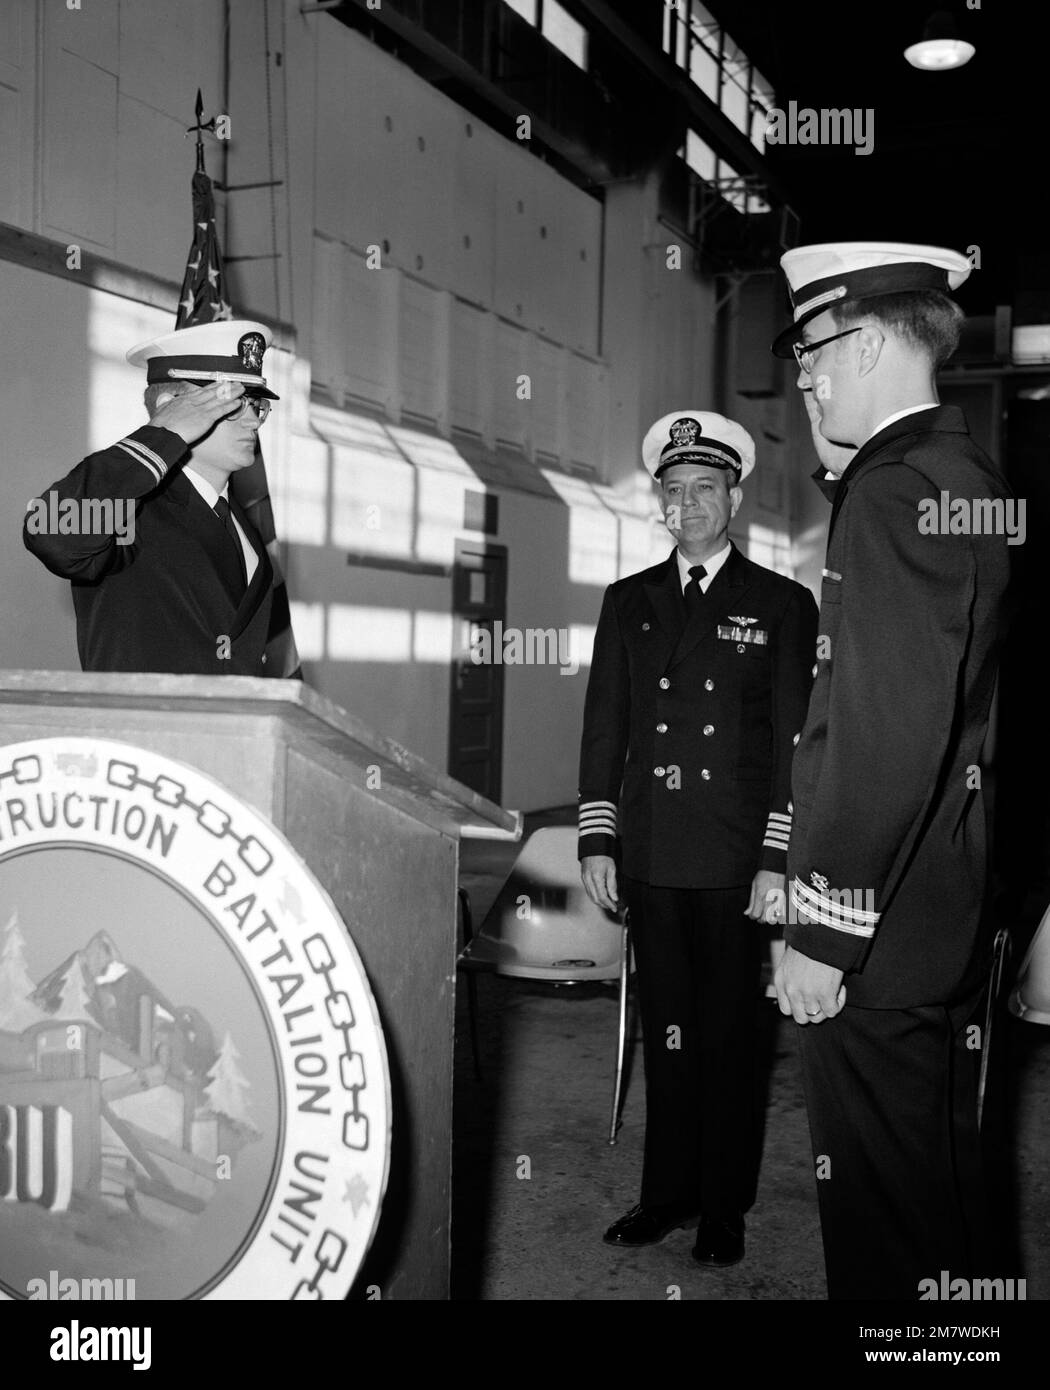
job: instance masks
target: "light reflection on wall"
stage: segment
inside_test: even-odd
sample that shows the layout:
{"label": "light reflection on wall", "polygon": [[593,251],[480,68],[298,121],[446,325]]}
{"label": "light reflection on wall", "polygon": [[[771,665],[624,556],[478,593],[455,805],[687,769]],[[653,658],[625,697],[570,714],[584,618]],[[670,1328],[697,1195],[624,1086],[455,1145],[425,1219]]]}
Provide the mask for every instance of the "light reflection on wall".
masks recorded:
{"label": "light reflection on wall", "polygon": [[90,309],[87,326],[90,366],[85,365],[85,377],[90,383],[90,405],[85,454],[106,447],[145,423],[147,418],[141,398],[146,384],[144,370],[129,365],[125,360],[126,352],[138,344],[171,331],[173,327],[171,315],[160,310],[101,292],[88,290]]}
{"label": "light reflection on wall", "polygon": [[330,604],[327,613],[327,628],[326,657],[333,660],[382,662],[408,662],[412,656],[412,613],[403,609],[344,604]]}
{"label": "light reflection on wall", "polygon": [[568,578],[570,582],[603,587],[618,577],[620,530],[618,518],[591,484],[582,479],[569,477],[543,469],[542,475],[569,510],[569,537]]}
{"label": "light reflection on wall", "polygon": [[450,660],[452,647],[453,623],[453,614],[422,610],[414,612],[413,651],[413,659],[417,661],[446,663]]}
{"label": "light reflection on wall", "polygon": [[464,519],[464,481],[452,474],[427,469],[419,473],[418,508],[416,544],[416,559],[450,565],[454,561],[456,537],[462,534]]}
{"label": "light reflection on wall", "polygon": [[748,527],[744,549],[747,557],[755,563],[790,577],[793,573],[791,540],[786,531],[772,527],[751,523]]}
{"label": "light reflection on wall", "polygon": [[331,541],[337,547],[390,557],[409,558],[413,557],[413,538],[417,480],[415,472],[396,455],[378,459],[363,458],[342,446],[332,446]]}
{"label": "light reflection on wall", "polygon": [[[349,604],[332,604],[327,606],[327,639],[319,650],[304,658],[387,663],[416,662],[446,664],[450,661],[452,648],[453,616],[447,612]],[[311,616],[311,637],[315,637],[317,625]],[[311,604],[310,609],[324,606]]]}
{"label": "light reflection on wall", "polygon": [[326,542],[328,489],[328,447],[322,441],[295,435],[290,453],[291,460],[279,481],[268,466],[267,471],[270,480],[277,533],[282,542],[321,546]]}
{"label": "light reflection on wall", "polygon": [[338,547],[385,556],[448,564],[454,559],[455,539],[464,529],[464,490],[482,487],[474,470],[451,442],[416,430],[315,405],[313,419],[317,431],[327,444],[331,459],[331,542]]}
{"label": "light reflection on wall", "polygon": [[570,649],[573,653],[581,669],[589,668],[592,662],[594,641],[596,632],[596,625],[572,624],[571,629],[571,642]]}
{"label": "light reflection on wall", "polygon": [[[380,663],[400,663],[417,662],[446,665],[453,657],[454,616],[447,612],[349,604],[308,604],[291,602],[293,624],[301,657],[305,661],[335,660]],[[568,653],[581,669],[590,668],[596,627],[592,624],[571,624],[568,629]],[[565,653],[565,644],[557,637],[538,643],[519,643],[513,650],[530,653],[538,650]],[[456,654],[466,658],[471,642],[471,623],[462,620],[462,635]],[[501,651],[510,651],[506,637],[513,629],[506,627]]]}
{"label": "light reflection on wall", "polygon": [[324,656],[325,644],[325,606],[320,603],[307,603],[291,600],[290,605],[292,624],[298,650],[302,661],[312,661],[319,660]]}

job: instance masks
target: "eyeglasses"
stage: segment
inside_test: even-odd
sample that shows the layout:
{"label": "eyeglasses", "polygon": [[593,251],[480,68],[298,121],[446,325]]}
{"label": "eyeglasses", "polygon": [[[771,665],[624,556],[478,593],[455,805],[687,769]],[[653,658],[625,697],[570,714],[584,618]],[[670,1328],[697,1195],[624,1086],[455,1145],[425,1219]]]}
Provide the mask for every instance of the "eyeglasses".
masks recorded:
{"label": "eyeglasses", "polygon": [[232,413],[224,417],[227,421],[236,421],[244,418],[250,408],[259,419],[260,424],[266,420],[270,412],[272,402],[270,398],[246,395],[241,397]]}
{"label": "eyeglasses", "polygon": [[860,325],[818,341],[810,343],[803,343],[797,342],[792,344],[792,350],[800,369],[808,374],[812,373],[813,354],[822,347],[832,342],[861,330],[865,325]]}

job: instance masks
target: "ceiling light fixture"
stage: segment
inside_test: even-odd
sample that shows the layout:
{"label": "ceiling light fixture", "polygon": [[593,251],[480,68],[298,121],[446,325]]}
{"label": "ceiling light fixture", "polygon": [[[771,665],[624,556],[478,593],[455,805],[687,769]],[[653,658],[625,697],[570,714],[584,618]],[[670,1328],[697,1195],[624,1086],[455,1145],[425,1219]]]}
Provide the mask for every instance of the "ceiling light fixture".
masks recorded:
{"label": "ceiling light fixture", "polygon": [[973,45],[959,38],[955,20],[948,10],[938,10],[930,16],[924,28],[922,40],[906,49],[904,55],[909,64],[918,69],[928,71],[938,71],[961,67],[973,57],[976,51]]}

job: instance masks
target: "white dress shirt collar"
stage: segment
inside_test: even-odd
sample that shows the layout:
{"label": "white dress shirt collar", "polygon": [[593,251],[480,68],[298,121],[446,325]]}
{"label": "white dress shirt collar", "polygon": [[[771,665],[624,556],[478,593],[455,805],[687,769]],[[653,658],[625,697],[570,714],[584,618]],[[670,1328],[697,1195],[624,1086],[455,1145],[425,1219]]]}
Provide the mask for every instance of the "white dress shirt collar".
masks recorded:
{"label": "white dress shirt collar", "polygon": [[[184,466],[183,473],[191,484],[213,512],[220,496],[229,502],[229,485],[227,481],[221,492],[217,492],[211,483],[189,466]],[[249,584],[259,563],[259,558],[231,508],[231,519],[242,551]]]}
{"label": "white dress shirt collar", "polygon": [[217,492],[211,483],[187,464],[182,470],[184,475],[211,509],[214,510],[215,505],[220,496],[228,500],[228,479],[221,492]]}
{"label": "white dress shirt collar", "polygon": [[[700,582],[701,591],[705,593],[732,551],[732,543],[728,542],[725,547],[703,563],[707,574]],[[684,593],[690,582],[690,570],[692,563],[683,556],[680,549],[676,549],[676,554],[682,589]]]}

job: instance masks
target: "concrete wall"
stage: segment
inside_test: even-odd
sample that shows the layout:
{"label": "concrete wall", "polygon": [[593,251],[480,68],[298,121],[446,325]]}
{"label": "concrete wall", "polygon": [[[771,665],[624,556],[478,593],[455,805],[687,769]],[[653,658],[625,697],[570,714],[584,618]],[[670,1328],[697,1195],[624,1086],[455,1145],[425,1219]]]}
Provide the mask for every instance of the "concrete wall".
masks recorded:
{"label": "concrete wall", "polygon": [[[179,282],[189,243],[193,142],[183,137],[200,84],[207,115],[228,108],[231,140],[207,143],[209,173],[230,186],[274,178],[280,186],[218,194],[218,220],[237,314],[273,316],[295,326],[296,355],[273,366],[283,401],[262,432],[307,678],[324,693],[441,766],[446,765],[453,630],[450,579],[417,566],[450,566],[456,540],[481,538],[463,523],[466,492],[499,495],[498,543],[508,548],[508,625],[573,628],[585,663],[574,677],[551,667],[505,667],[504,803],[530,810],[573,800],[588,646],[605,584],[669,551],[639,459],[640,439],[654,418],[677,407],[720,407],[752,429],[777,485],[751,485],[733,534],[760,561],[791,571],[797,498],[796,408],[737,396],[733,363],[716,361],[715,286],[694,273],[687,247],[682,270],[668,270],[655,179],[613,186],[602,201],[575,188],[513,138],[476,120],[396,60],[325,15],[302,16],[294,0],[230,0],[230,91],[222,92],[222,5],[213,0],[92,0],[78,11],[36,0],[8,0],[0,14],[0,219],[53,240],[56,256],[74,242],[134,269]],[[0,498],[12,532],[29,499],[83,456],[141,423],[140,382],[122,363],[125,348],[171,325],[168,313],[0,261],[0,301],[5,323],[29,327],[0,341],[0,405],[5,423]],[[0,550],[0,664],[76,668],[69,594],[10,538]],[[379,557],[402,569],[347,564],[349,552]],[[368,247],[380,247],[379,268],[368,269]],[[721,374],[726,399],[712,398]]]}

